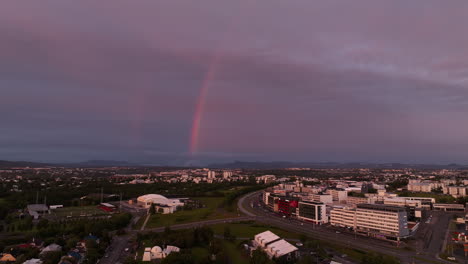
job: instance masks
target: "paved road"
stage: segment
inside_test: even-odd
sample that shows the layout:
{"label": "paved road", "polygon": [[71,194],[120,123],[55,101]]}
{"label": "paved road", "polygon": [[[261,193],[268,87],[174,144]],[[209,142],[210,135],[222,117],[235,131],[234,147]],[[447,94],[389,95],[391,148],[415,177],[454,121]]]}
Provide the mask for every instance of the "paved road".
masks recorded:
{"label": "paved road", "polygon": [[[407,251],[388,244],[387,242],[365,237],[358,236],[356,237],[352,234],[341,232],[343,233],[337,234],[333,229],[306,223],[302,223],[298,221],[279,218],[261,208],[255,207],[251,208],[251,204],[257,203],[259,195],[261,191],[249,194],[239,199],[238,206],[241,212],[252,217],[256,217],[256,221],[262,222],[268,224],[279,227],[283,229],[305,234],[318,239],[335,243],[342,246],[365,250],[371,250],[380,253],[397,257],[404,263],[429,263],[413,258],[417,255],[415,252]],[[451,263],[437,259],[433,253],[431,255],[419,256],[425,259],[435,261],[442,263]]]}
{"label": "paved road", "polygon": [[121,236],[114,236],[110,246],[106,249],[106,255],[100,260],[99,264],[114,264],[123,263],[123,261],[130,253],[125,252],[125,248],[129,247],[130,241],[136,234],[132,228],[132,227],[138,220],[142,216],[135,214],[129,224],[126,228],[127,235]]}
{"label": "paved road", "polygon": [[121,237],[115,236],[112,242],[110,247],[108,248],[107,257],[102,258],[100,262],[102,264],[113,264],[122,263],[124,258],[128,254],[125,252],[125,248],[129,246],[128,245],[130,237],[129,235]]}

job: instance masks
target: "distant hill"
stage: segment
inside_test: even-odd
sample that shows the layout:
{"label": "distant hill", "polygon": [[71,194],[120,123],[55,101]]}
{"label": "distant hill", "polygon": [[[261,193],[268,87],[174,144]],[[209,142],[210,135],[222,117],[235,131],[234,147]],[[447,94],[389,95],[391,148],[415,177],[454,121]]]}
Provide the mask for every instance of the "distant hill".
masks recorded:
{"label": "distant hill", "polygon": [[135,164],[124,161],[108,160],[90,160],[85,162],[66,164],[70,166],[83,167],[121,167],[140,166],[139,164]]}
{"label": "distant hill", "polygon": [[393,163],[384,163],[380,164],[376,163],[361,163],[357,162],[353,163],[347,163],[325,162],[321,163],[307,162],[288,162],[284,161],[264,162],[256,162],[236,161],[231,163],[215,164],[208,165],[209,168],[251,169],[273,169],[296,168],[315,168],[319,169],[336,168],[366,168],[399,169],[403,168],[426,169],[468,169],[468,165],[452,164],[445,165],[429,164],[415,164]]}
{"label": "distant hill", "polygon": [[40,163],[36,162],[18,161],[10,161],[0,160],[0,168],[4,168],[23,167],[50,167],[51,165],[52,164]]}
{"label": "distant hill", "polygon": [[[342,168],[366,168],[399,169],[403,168],[426,169],[468,169],[468,165],[452,164],[443,165],[431,164],[416,164],[394,163],[361,163],[357,162],[351,163],[323,162],[299,162],[277,161],[268,162],[250,161],[236,161],[229,163],[220,163],[212,164],[205,166],[210,168],[243,169],[273,169],[296,168],[312,168],[319,169]],[[0,168],[27,167],[61,167],[78,168],[76,167],[87,168],[114,167],[176,167],[180,168],[185,167],[205,167],[202,165],[198,166],[191,164],[176,165],[165,162],[160,162],[156,164],[133,163],[133,162],[110,160],[92,160],[76,163],[46,163],[22,161],[10,161],[0,160]]]}

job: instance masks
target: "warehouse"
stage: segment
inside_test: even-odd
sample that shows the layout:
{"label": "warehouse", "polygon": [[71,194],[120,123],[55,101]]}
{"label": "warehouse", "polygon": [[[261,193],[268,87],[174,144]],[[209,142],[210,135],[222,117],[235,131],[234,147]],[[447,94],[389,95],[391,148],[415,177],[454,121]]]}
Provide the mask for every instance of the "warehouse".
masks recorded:
{"label": "warehouse", "polygon": [[137,198],[137,204],[143,207],[148,209],[149,208],[154,204],[156,207],[161,208],[164,212],[162,213],[172,213],[176,211],[177,211],[177,207],[185,206],[183,205],[185,204],[178,199],[169,199],[161,195],[155,194],[149,194],[147,195],[141,196]]}

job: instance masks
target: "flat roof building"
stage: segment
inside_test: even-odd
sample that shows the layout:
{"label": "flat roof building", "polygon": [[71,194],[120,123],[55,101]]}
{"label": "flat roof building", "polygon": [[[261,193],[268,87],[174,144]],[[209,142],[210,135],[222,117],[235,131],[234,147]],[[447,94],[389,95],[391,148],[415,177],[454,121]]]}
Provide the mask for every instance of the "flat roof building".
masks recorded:
{"label": "flat roof building", "polygon": [[330,214],[330,223],[335,226],[347,227],[355,230],[356,232],[363,233],[369,236],[381,238],[397,238],[397,239],[409,236],[408,221],[408,215],[405,207],[388,205],[366,204],[357,204],[356,209],[344,208],[337,208],[332,210]]}
{"label": "flat roof building", "polygon": [[31,204],[26,206],[29,214],[35,219],[37,219],[41,216],[45,214],[50,214],[50,211],[47,205],[45,204]]}
{"label": "flat roof building", "polygon": [[261,247],[265,247],[268,243],[270,243],[280,239],[280,237],[270,231],[265,231],[265,232],[255,235],[254,240],[257,244],[257,245]]}
{"label": "flat roof building", "polygon": [[253,242],[253,249],[257,249],[259,248],[265,252],[268,256],[271,259],[275,258],[276,259],[284,258],[290,260],[297,258],[298,249],[294,246],[285,240],[280,238],[280,237],[270,231],[266,231],[259,234],[255,235]]}
{"label": "flat roof building", "polygon": [[315,223],[316,224],[323,224],[328,222],[328,218],[326,214],[326,206],[325,204],[321,202],[307,201],[301,201],[300,203],[299,201],[298,212],[298,217],[299,219]]}
{"label": "flat roof building", "polygon": [[290,254],[298,250],[298,248],[297,248],[282,238],[281,240],[272,243],[267,245],[265,249],[265,251],[270,258],[280,258],[288,254]]}

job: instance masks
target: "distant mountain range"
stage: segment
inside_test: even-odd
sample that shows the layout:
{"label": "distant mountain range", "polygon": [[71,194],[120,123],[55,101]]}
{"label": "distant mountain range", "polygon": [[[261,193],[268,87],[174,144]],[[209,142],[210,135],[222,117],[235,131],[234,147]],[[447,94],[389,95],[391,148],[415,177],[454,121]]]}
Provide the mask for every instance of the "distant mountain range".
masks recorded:
{"label": "distant mountain range", "polygon": [[24,167],[135,167],[143,165],[128,162],[124,161],[102,160],[92,160],[83,162],[75,163],[41,163],[37,162],[15,161],[8,161],[0,160],[0,168]]}
{"label": "distant mountain range", "polygon": [[283,161],[265,162],[256,162],[237,161],[230,163],[216,164],[212,164],[207,167],[214,168],[229,168],[233,169],[237,168],[252,169],[273,169],[296,168],[318,168],[316,169],[325,168],[378,168],[399,169],[404,168],[427,169],[468,169],[468,165],[452,164],[443,165],[433,164],[416,164],[394,163],[361,163],[357,162],[351,163],[324,162],[320,163],[308,162],[287,162]]}
{"label": "distant mountain range", "polygon": [[[351,163],[325,162],[290,162],[284,161],[262,162],[236,161],[229,163],[223,163],[211,164],[207,166],[201,166],[199,167],[235,169],[273,169],[296,168],[315,168],[319,169],[344,168],[376,168],[399,169],[403,168],[426,169],[468,169],[468,165],[452,164],[443,165],[435,164],[416,164],[394,163],[361,163],[357,162]],[[84,168],[109,167],[154,167],[157,165],[151,165],[140,163],[134,163],[125,161],[103,160],[92,160],[76,163],[46,163],[22,161],[10,161],[0,160],[0,168],[27,167],[80,167]],[[158,164],[157,167],[174,167],[174,165],[165,164]],[[179,165],[182,167],[185,165]]]}
{"label": "distant mountain range", "polygon": [[21,167],[45,167],[50,166],[49,164],[33,162],[19,161],[10,161],[0,160],[0,168],[4,168]]}

